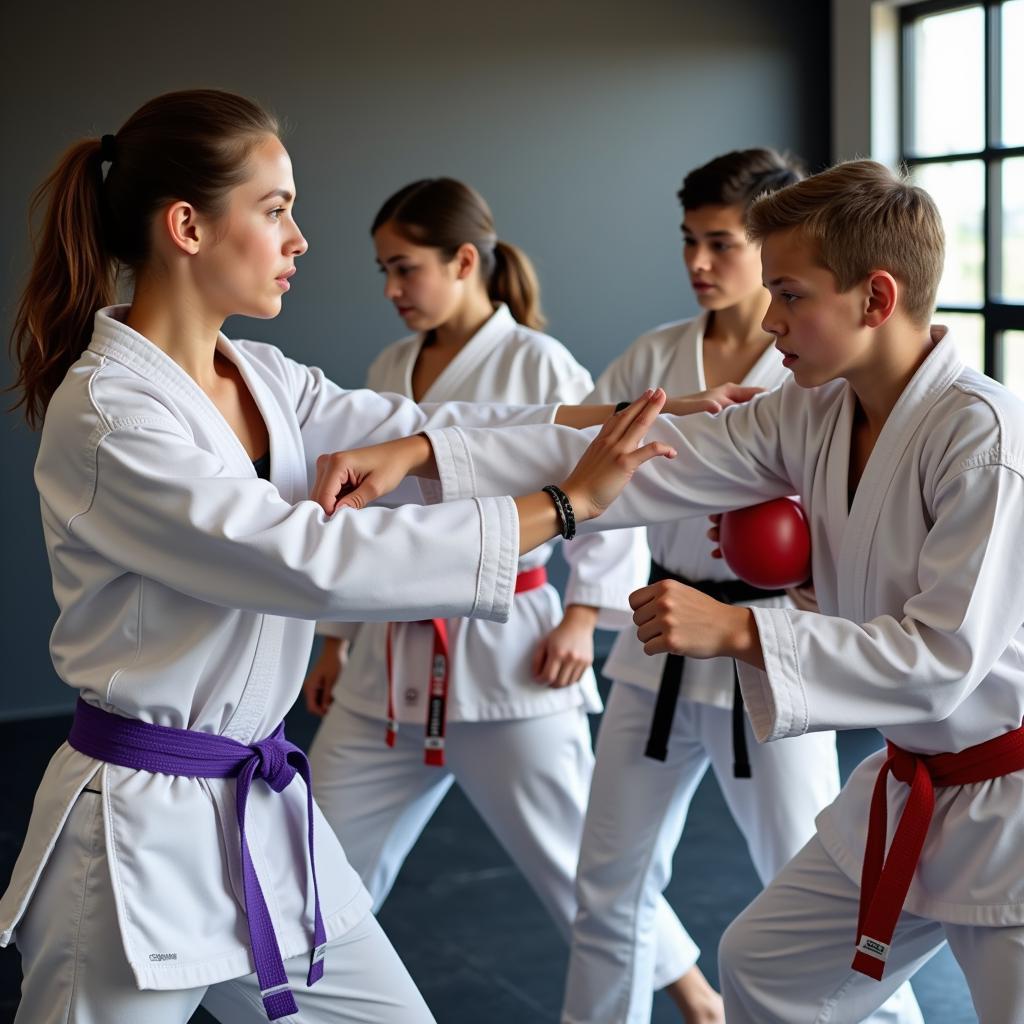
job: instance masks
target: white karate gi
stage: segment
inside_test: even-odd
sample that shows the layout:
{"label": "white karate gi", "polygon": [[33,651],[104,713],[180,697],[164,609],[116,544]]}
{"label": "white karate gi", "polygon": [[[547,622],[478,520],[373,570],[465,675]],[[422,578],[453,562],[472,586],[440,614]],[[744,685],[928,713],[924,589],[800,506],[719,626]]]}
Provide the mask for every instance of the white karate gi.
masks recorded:
{"label": "white karate gi", "polygon": [[[839,793],[839,779],[834,732],[821,733],[763,747],[751,743],[752,779],[733,778],[732,706],[734,687],[733,661],[686,659],[666,763],[650,760],[644,754],[666,655],[646,656],[631,624],[617,639],[603,670],[616,683],[600,727],[595,770],[583,834],[577,880],[577,911],[562,1020],[592,1024],[648,1021],[650,1017],[654,909],[671,876],[672,859],[682,833],[692,796],[710,764],[745,839],[760,880],[765,885],[813,834],[815,815]],[[640,394],[648,386],[659,385],[672,395],[693,393],[707,388],[702,358],[706,313],[694,319],[668,324],[643,335],[604,371],[588,401],[611,403]],[[655,562],[692,581],[736,579],[722,561],[712,558],[706,519],[695,517],[650,527],[645,533]],[[768,348],[741,383],[770,390],[790,378],[775,347]],[[599,549],[581,559],[599,573],[603,553]],[[786,598],[767,598],[756,603],[777,607],[790,606]],[[583,549],[605,533],[579,538]],[[694,944],[691,967],[699,953]]]}
{"label": "white karate gi", "polygon": [[[433,423],[549,420],[554,410],[447,405],[429,417],[411,401],[364,391],[346,392],[270,346],[218,338],[218,351],[237,366],[265,421],[270,437],[271,481],[260,480],[239,440],[199,386],[166,354],[122,323],[125,306],[98,312],[92,341],[50,402],[35,470],[59,616],[50,641],[54,664],[62,678],[92,704],[145,722],[224,735],[246,744],[269,735],[295,701],[317,617],[415,619],[427,614],[509,616],[518,556],[518,520],[511,498],[487,499],[434,509],[341,511],[329,520],[307,497],[320,452],[391,439]],[[37,794],[26,840],[0,907],[0,944],[17,935],[26,969],[21,1021],[181,1020],[191,996],[146,1002],[147,1012],[112,1015],[120,997],[137,1006],[138,992],[110,992],[108,984],[158,990],[200,990],[253,972],[243,903],[234,781],[153,774],[101,763],[64,744],[52,758]],[[351,990],[351,967],[384,957],[383,994],[394,1006],[366,1007],[363,1020],[429,1020],[429,1015],[393,953],[367,923],[370,899],[322,816],[315,821],[320,897],[328,940],[346,948],[327,951],[324,992]],[[305,837],[306,795],[300,778],[278,795],[259,782],[251,789],[246,822],[249,846],[284,958],[309,954],[312,902]],[[303,987],[297,994],[306,1020],[317,1021],[322,996]],[[347,938],[358,927],[366,942]]]}
{"label": "white karate gi", "polygon": [[[813,574],[821,615],[789,608],[754,608],[767,671],[741,665],[741,686],[753,729],[761,742],[835,728],[877,727],[898,746],[923,753],[956,752],[1019,728],[1024,715],[1024,560],[1019,528],[1024,516],[1024,404],[1003,387],[963,366],[944,328],[933,328],[934,346],[891,411],[848,509],[848,463],[855,398],[844,380],[804,391],[791,381],[770,394],[715,416],[661,417],[648,436],[677,446],[678,459],[650,462],[592,529],[673,520],[682,506],[700,515],[791,493],[799,494],[811,521]],[[853,1021],[874,1007],[924,956],[920,946],[895,938],[882,985],[851,971],[859,880],[872,790],[882,752],[867,758],[817,820],[817,837],[794,861],[801,897],[784,899],[785,872],[730,929],[723,943],[723,983],[730,1022]],[[1024,771],[981,783],[936,789],[935,813],[905,906],[901,928],[920,918],[940,924],[976,993],[990,980],[985,958],[1024,974]],[[445,430],[434,439],[445,496],[454,498],[507,486],[509,464],[523,487],[563,470],[585,446],[588,436],[554,427],[501,431]],[[1024,1020],[1020,986],[1008,986],[999,1011],[975,996],[987,1022]],[[907,786],[888,780],[889,836],[907,797]],[[844,901],[832,896],[848,880]],[[943,937],[935,926],[929,949]]]}
{"label": "white karate gi", "polygon": [[[501,625],[460,618],[449,622],[450,678],[444,769],[424,764],[423,739],[433,631],[426,628],[394,630],[393,671],[400,728],[395,748],[384,745],[387,702],[386,629],[381,623],[367,623],[356,631],[348,661],[310,752],[316,798],[379,908],[409,852],[453,781],[457,779],[483,818],[531,884],[567,940],[575,912],[574,879],[593,761],[586,713],[601,710],[593,671],[588,669],[578,684],[554,690],[532,678],[531,659],[539,643],[561,622],[562,610],[556,590],[549,585],[515,595],[508,622]],[[594,386],[589,374],[557,340],[518,325],[503,304],[442,372],[423,397],[425,401],[579,402]],[[602,551],[592,570],[576,570],[574,543],[563,549],[572,568],[566,602],[598,606],[602,622],[619,627],[628,611],[627,599],[647,559],[633,531],[616,531],[600,537]],[[368,387],[412,395],[412,373],[424,338],[418,334],[387,347],[370,368]],[[661,987],[683,974],[691,945],[663,900],[658,909],[658,962],[653,982]],[[546,564],[555,546],[551,542],[520,558],[520,572]]]}

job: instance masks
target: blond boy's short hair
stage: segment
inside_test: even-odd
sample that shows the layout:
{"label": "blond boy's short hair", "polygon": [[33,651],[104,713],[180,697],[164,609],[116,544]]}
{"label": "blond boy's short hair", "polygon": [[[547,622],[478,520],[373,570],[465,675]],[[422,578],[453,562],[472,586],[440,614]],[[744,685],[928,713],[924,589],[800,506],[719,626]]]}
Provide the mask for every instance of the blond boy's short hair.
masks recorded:
{"label": "blond boy's short hair", "polygon": [[752,240],[761,242],[772,233],[795,229],[816,243],[818,261],[835,275],[839,291],[846,291],[875,270],[886,270],[901,284],[901,305],[914,324],[927,325],[934,310],[936,294],[943,267],[945,243],[940,214],[928,193],[876,161],[848,161],[756,200],[747,214],[747,231]]}

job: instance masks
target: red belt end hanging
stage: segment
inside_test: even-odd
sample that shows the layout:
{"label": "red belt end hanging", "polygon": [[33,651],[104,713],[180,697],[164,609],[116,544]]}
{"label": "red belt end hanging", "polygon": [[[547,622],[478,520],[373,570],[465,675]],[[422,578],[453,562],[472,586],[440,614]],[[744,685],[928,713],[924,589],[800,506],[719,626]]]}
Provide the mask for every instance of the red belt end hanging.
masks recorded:
{"label": "red belt end hanging", "polygon": [[424,763],[430,766],[441,767],[445,766],[444,737],[428,737],[425,743],[424,758]]}
{"label": "red belt end hanging", "polygon": [[852,964],[852,969],[877,981],[882,980],[885,966],[885,959],[888,953],[889,946],[864,935],[858,945]]}
{"label": "red belt end hanging", "polygon": [[396,720],[389,720],[387,724],[386,737],[385,736],[386,745],[393,748],[396,744],[397,740],[398,724]]}

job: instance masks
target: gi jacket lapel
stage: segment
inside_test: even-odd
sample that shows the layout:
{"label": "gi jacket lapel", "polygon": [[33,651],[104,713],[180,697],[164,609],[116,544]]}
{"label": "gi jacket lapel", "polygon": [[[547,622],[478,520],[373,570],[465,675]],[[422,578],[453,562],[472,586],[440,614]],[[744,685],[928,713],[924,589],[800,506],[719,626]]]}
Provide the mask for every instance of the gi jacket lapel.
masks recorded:
{"label": "gi jacket lapel", "polygon": [[260,364],[254,362],[230,340],[221,335],[218,340],[218,351],[234,363],[246,384],[262,416],[268,432],[271,458],[270,481],[286,501],[293,504],[309,497],[305,456],[298,427],[282,408],[284,397],[275,395],[260,370]]}
{"label": "gi jacket lapel", "polygon": [[[464,345],[423,395],[419,401],[429,403],[451,400],[477,368],[481,366],[514,328],[516,324],[506,305],[501,304],[475,335]],[[412,396],[412,371],[423,342],[418,346],[413,346],[406,372],[407,383],[405,393]]]}
{"label": "gi jacket lapel", "polygon": [[[706,384],[703,356],[703,340],[708,318],[708,313],[702,313],[686,325],[666,363],[662,366],[648,366],[645,378],[647,382],[644,386],[660,386],[673,387],[672,382],[679,380],[687,382],[686,386],[690,386],[690,382],[697,380],[697,390],[705,390]],[[659,350],[653,349],[650,354],[656,356]]]}
{"label": "gi jacket lapel", "polygon": [[[952,341],[943,328],[932,328],[932,335],[935,346],[905,388],[885,423],[868,460],[856,491],[840,550],[838,572],[839,614],[860,623],[870,618],[867,602],[867,586],[871,555],[881,514],[903,460],[912,457],[913,438],[935,403],[962,372],[963,366]],[[842,421],[845,425],[845,459],[835,459],[836,465],[843,464],[842,480],[837,476],[830,481],[830,504],[841,493],[845,504],[847,494],[850,436],[854,397],[848,387]]]}
{"label": "gi jacket lapel", "polygon": [[[225,469],[241,478],[257,476],[251,458],[216,406],[192,378],[162,350],[122,322],[127,307],[117,307],[99,312],[90,349],[131,369],[167,395],[179,418],[189,426],[198,445],[211,449],[224,460]],[[217,341],[217,349],[237,366],[262,415],[270,437],[271,481],[290,502],[305,497],[304,454],[291,443],[288,425],[266,384],[242,352],[221,334]],[[262,721],[270,688],[274,684],[279,663],[285,619],[261,614],[259,634],[245,689],[222,734],[248,744],[275,724]]]}
{"label": "gi jacket lapel", "polygon": [[[89,346],[90,350],[127,367],[155,385],[171,399],[171,404],[179,407],[179,417],[193,429],[198,426],[227,467],[240,476],[256,476],[252,462],[241,443],[215,405],[189,374],[162,350],[123,322],[129,306],[118,306],[100,310],[96,315],[94,333]],[[221,334],[218,338],[218,349],[228,342]],[[232,347],[230,357],[237,365],[238,359]]]}

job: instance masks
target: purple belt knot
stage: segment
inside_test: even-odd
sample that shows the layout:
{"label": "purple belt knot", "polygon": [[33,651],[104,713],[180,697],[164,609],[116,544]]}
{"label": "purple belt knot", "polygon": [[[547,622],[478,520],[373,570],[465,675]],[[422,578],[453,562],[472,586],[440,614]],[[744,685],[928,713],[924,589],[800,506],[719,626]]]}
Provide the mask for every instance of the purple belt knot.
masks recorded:
{"label": "purple belt knot", "polygon": [[298,770],[289,761],[290,754],[298,749],[283,737],[283,726],[279,726],[272,736],[252,744],[249,749],[258,755],[254,771],[254,776],[263,780],[276,792],[282,792],[290,783]]}
{"label": "purple belt knot", "polygon": [[250,856],[245,829],[245,812],[250,787],[255,778],[261,779],[275,792],[282,793],[297,773],[302,776],[307,792],[307,837],[314,896],[313,946],[306,984],[310,987],[323,976],[326,936],[321,914],[314,858],[314,816],[310,769],[304,752],[285,738],[282,722],[270,736],[249,746],[224,736],[156,725],[101,710],[79,698],[68,742],[74,749],[102,761],[142,771],[189,777],[220,778],[236,777],[236,812],[239,829],[245,903],[251,949],[265,1009],[270,1020],[298,1013],[266,902]]}

